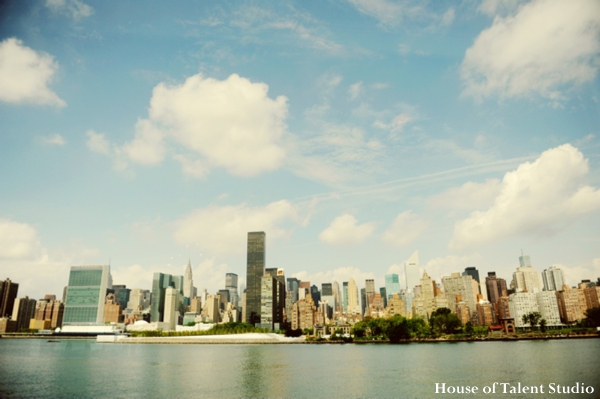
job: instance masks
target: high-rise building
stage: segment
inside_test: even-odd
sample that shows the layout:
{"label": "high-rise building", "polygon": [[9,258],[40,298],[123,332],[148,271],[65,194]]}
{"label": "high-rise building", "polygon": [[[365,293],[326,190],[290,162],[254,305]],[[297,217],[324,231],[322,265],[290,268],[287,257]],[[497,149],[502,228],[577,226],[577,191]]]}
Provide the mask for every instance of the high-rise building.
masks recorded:
{"label": "high-rise building", "polygon": [[407,290],[413,291],[415,286],[419,284],[420,277],[419,266],[419,260],[418,251],[415,251],[408,260],[404,262],[404,266],[406,287]]}
{"label": "high-rise building", "polygon": [[[540,272],[536,270],[530,265],[526,265],[518,268],[513,274],[513,281],[516,292],[528,292],[532,293],[541,292],[543,289],[543,285],[541,276]],[[528,255],[526,260],[522,260],[523,256],[520,259],[521,263],[530,263]]]}
{"label": "high-rise building", "polygon": [[488,299],[493,305],[496,305],[498,300],[502,296],[502,292],[507,290],[506,280],[501,278],[497,278],[496,273],[494,272],[488,272],[488,276],[486,278],[486,284]]}
{"label": "high-rise building", "polygon": [[326,307],[325,309],[327,317],[331,318],[335,309],[335,298],[333,290],[333,285],[330,283],[323,283],[321,293],[321,302],[326,303]]}
{"label": "high-rise building", "polygon": [[334,281],[333,286],[333,293],[335,302],[334,307],[334,312],[341,312],[343,298],[341,294],[339,283],[336,281]]}
{"label": "high-rise building", "polygon": [[127,306],[130,297],[131,289],[129,289],[124,285],[113,285],[112,288],[113,291],[115,296],[115,299],[121,307],[121,309],[125,309]]}
{"label": "high-rise building", "polygon": [[564,275],[562,269],[555,266],[551,266],[550,268],[546,269],[542,272],[542,277],[544,289],[546,291],[555,291],[560,290],[565,283]]}
{"label": "high-rise building", "polygon": [[183,284],[183,292],[184,302],[189,302],[184,300],[186,299],[190,300],[189,299],[193,297],[193,279],[192,272],[191,261],[189,258],[184,275]]}
{"label": "high-rise building", "polygon": [[230,291],[227,289],[222,289],[217,291],[220,298],[219,309],[224,312],[227,307],[227,303],[230,302]]}
{"label": "high-rise building", "polygon": [[275,307],[273,323],[273,328],[277,329],[281,329],[285,327],[286,317],[285,318],[286,300],[286,282],[285,273],[284,269],[278,268],[266,268],[264,273],[271,276],[276,279],[275,288],[276,286],[276,296],[274,299],[273,306]]}
{"label": "high-rise building", "polygon": [[266,273],[261,279],[261,321],[260,325],[264,328],[274,329],[274,324],[277,317],[277,308],[278,282],[275,276]]}
{"label": "high-rise building", "polygon": [[519,257],[519,262],[521,267],[530,267],[532,266],[530,258],[530,256],[526,255],[527,256],[523,255]]}
{"label": "high-rise building", "polygon": [[387,295],[386,288],[384,287],[380,287],[379,292],[381,296],[382,300],[383,298],[384,307],[387,307]]}
{"label": "high-rise building", "polygon": [[314,303],[317,308],[321,298],[321,293],[316,285],[311,285],[310,289],[310,293]]}
{"label": "high-rise building", "polygon": [[533,312],[539,312],[539,310],[536,293],[530,292],[517,292],[509,296],[508,304],[510,312],[510,317],[514,318],[516,328],[517,327],[530,327],[529,323],[523,323],[523,316]]}
{"label": "high-rise building", "polygon": [[292,292],[292,303],[297,302],[299,298],[299,286],[300,282],[301,281],[296,278],[292,277],[288,278],[287,279],[287,290]]}
{"label": "high-rise building", "polygon": [[[157,273],[159,272],[153,274],[153,280],[151,300],[151,322],[163,322],[165,315],[165,305],[166,291],[169,287],[174,288],[181,294],[176,298],[181,300],[183,304],[183,280],[184,280],[183,276],[174,276],[169,274]],[[177,309],[179,309],[178,305]]]}
{"label": "high-rise building", "polygon": [[353,278],[350,278],[347,289],[348,293],[348,308],[347,313],[350,314],[354,313],[357,314],[361,312],[358,294],[359,296],[358,288]]}
{"label": "high-rise building", "polygon": [[106,265],[95,265],[91,266],[72,266],[70,272],[63,318],[63,326],[76,325],[103,325],[105,299],[107,294],[107,290],[111,288],[112,280],[110,276],[110,266]]}
{"label": "high-rise building", "polygon": [[389,275],[385,275],[385,279],[386,293],[388,297],[388,299],[392,299],[393,294],[399,294],[400,292],[399,276],[396,274],[387,274]]}
{"label": "high-rise building", "polygon": [[473,283],[474,281],[470,275],[463,276],[459,273],[451,273],[451,276],[447,276],[442,278],[446,298],[448,302],[448,306],[453,312],[457,312],[456,309],[457,301],[456,297],[460,296],[464,302],[468,305],[471,315],[476,314],[476,298],[477,292],[476,287]]}
{"label": "high-rise building", "polygon": [[266,236],[264,232],[248,232],[247,251],[246,298],[245,308],[246,322],[253,325],[260,324],[261,306],[261,278],[265,275],[266,251]]}
{"label": "high-rise building", "polygon": [[175,330],[177,325],[179,324],[179,316],[180,318],[179,306],[183,301],[183,296],[180,290],[170,286],[165,289],[164,311],[163,322],[168,323],[168,330]]}
{"label": "high-rise building", "polygon": [[343,282],[343,307],[342,312],[347,314],[348,312],[348,282]]}
{"label": "high-rise building", "polygon": [[230,294],[230,302],[236,307],[238,307],[239,298],[238,291],[238,278],[237,274],[233,273],[226,273],[226,281],[225,288],[229,290]]}
{"label": "high-rise building", "polygon": [[562,290],[556,292],[560,316],[563,323],[572,323],[584,319],[587,306],[583,290],[577,289],[571,289],[568,285],[563,285]]}
{"label": "high-rise building", "polygon": [[35,299],[31,299],[27,296],[15,299],[12,314],[12,320],[17,322],[16,330],[19,331],[23,329],[27,329],[30,323],[30,319],[34,318],[35,316],[36,305],[37,301]]}
{"label": "high-rise building", "polygon": [[366,279],[365,282],[365,286],[366,294],[372,294],[376,292],[375,287],[375,283],[373,279]]}
{"label": "high-rise building", "polygon": [[137,310],[146,310],[151,304],[151,291],[143,289],[132,289],[131,291],[129,300],[126,306],[128,309]]}
{"label": "high-rise building", "polygon": [[17,296],[19,284],[13,282],[8,278],[4,281],[0,281],[0,318],[5,317],[10,317],[12,313],[14,305],[15,300]]}
{"label": "high-rise building", "polygon": [[367,299],[366,290],[365,288],[361,288],[360,290],[361,304],[361,315],[363,316],[367,315],[365,314],[367,307]]}
{"label": "high-rise building", "polygon": [[479,285],[479,294],[481,294],[481,285],[479,277],[479,271],[475,268],[477,267],[466,267],[462,275],[470,275],[474,281],[475,279]]}
{"label": "high-rise building", "polygon": [[109,293],[106,297],[104,309],[103,322],[106,323],[120,323],[121,311],[122,309],[114,293]]}
{"label": "high-rise building", "polygon": [[544,291],[536,293],[536,299],[538,304],[538,308],[542,319],[546,320],[547,326],[556,326],[561,324],[559,307],[557,297],[555,291]]}

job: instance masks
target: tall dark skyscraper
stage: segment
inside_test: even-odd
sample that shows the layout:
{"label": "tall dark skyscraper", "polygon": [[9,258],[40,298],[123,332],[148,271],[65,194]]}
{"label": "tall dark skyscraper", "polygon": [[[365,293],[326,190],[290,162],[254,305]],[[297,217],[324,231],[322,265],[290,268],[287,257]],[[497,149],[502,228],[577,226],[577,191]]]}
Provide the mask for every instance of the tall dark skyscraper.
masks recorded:
{"label": "tall dark skyscraper", "polygon": [[502,292],[507,290],[506,280],[501,278],[497,278],[496,273],[494,272],[488,272],[488,276],[486,278],[486,284],[488,299],[495,307],[497,304],[498,298],[502,297]]}
{"label": "tall dark skyscraper", "polygon": [[472,277],[475,281],[476,280],[479,285],[479,292],[481,295],[481,288],[480,284],[481,284],[479,277],[479,273],[476,267],[467,267],[463,273],[461,274],[464,276],[468,275]]}
{"label": "tall dark skyscraper", "polygon": [[296,278],[292,277],[288,278],[287,279],[287,290],[292,292],[292,302],[294,303],[298,301],[299,295],[299,285],[300,281]]}
{"label": "tall dark skyscraper", "polygon": [[247,253],[246,310],[246,318],[245,322],[254,325],[261,322],[260,318],[261,312],[261,279],[265,273],[265,248],[266,234],[263,232],[248,232]]}
{"label": "tall dark skyscraper", "polygon": [[14,303],[17,295],[19,284],[13,282],[8,278],[4,281],[0,281],[0,317],[6,317],[12,315]]}

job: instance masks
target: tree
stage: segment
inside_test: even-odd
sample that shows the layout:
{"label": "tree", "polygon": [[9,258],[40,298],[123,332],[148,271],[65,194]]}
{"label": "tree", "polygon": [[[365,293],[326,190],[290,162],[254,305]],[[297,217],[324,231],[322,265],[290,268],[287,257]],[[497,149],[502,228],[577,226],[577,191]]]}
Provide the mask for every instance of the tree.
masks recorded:
{"label": "tree", "polygon": [[363,321],[359,321],[361,322],[358,322],[352,327],[351,332],[354,336],[359,338],[361,337],[365,337],[367,334],[368,326],[367,322]]}
{"label": "tree", "polygon": [[407,320],[400,315],[396,315],[389,320],[387,334],[391,343],[398,343],[402,340],[411,339],[411,334],[409,324]]}
{"label": "tree", "polygon": [[547,321],[545,319],[541,319],[540,322],[540,329],[542,333],[545,333],[547,329]]}
{"label": "tree", "polygon": [[440,308],[431,313],[430,323],[432,331],[435,335],[440,334],[438,333],[452,334],[459,333],[462,329],[462,323],[455,313],[451,313],[450,309],[446,308]]}
{"label": "tree", "polygon": [[600,308],[591,308],[586,311],[586,324],[590,327],[599,327],[600,325]]}
{"label": "tree", "polygon": [[474,329],[472,324],[471,321],[468,321],[465,325],[465,333],[470,336],[473,335]]}

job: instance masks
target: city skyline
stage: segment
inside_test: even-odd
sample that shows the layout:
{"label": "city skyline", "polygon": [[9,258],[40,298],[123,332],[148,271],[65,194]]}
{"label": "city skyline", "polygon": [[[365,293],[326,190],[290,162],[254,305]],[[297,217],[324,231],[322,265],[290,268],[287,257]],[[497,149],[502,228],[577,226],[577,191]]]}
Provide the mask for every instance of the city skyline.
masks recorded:
{"label": "city skyline", "polygon": [[384,275],[403,274],[406,260],[418,249],[420,267],[435,281],[471,266],[509,280],[521,250],[530,255],[536,271],[560,266],[569,285],[600,275],[600,77],[600,3],[590,0],[571,3],[546,0],[449,2],[335,0],[324,2],[203,2],[183,1],[175,8],[159,2],[108,4],[83,0],[10,2],[4,5],[0,27],[0,58],[11,62],[0,63],[0,274],[20,283],[20,291],[34,298],[61,293],[72,265],[110,265],[115,282],[134,288],[150,288],[154,273],[182,276],[189,260],[195,286],[214,292],[225,287],[225,273],[235,273],[241,283],[246,281],[247,232],[265,231],[268,267],[285,269],[287,276],[317,284],[355,280],[360,292],[366,279],[374,279],[376,288],[384,287]]}

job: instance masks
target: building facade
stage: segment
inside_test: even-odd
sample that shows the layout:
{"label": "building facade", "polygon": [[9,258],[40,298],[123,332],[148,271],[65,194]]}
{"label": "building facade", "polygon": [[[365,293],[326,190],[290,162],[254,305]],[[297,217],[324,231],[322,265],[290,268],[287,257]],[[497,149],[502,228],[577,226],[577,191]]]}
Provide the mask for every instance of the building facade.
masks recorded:
{"label": "building facade", "polygon": [[70,272],[63,319],[63,326],[78,325],[103,325],[105,299],[107,294],[107,290],[111,287],[110,267],[107,265],[94,265],[90,266],[72,266]]}
{"label": "building facade", "polygon": [[265,274],[266,252],[266,234],[263,232],[249,232],[247,244],[247,266],[246,295],[245,312],[246,318],[245,322],[254,325],[261,323],[261,279]]}

